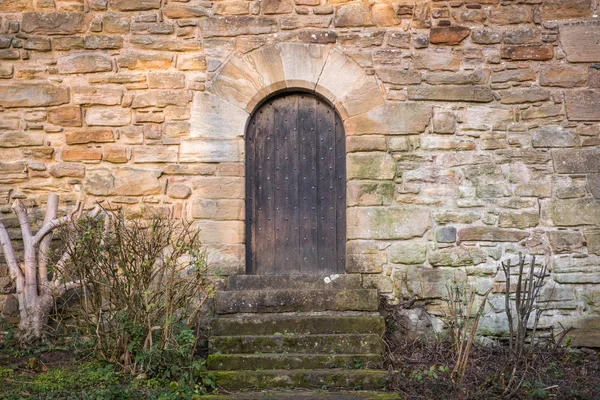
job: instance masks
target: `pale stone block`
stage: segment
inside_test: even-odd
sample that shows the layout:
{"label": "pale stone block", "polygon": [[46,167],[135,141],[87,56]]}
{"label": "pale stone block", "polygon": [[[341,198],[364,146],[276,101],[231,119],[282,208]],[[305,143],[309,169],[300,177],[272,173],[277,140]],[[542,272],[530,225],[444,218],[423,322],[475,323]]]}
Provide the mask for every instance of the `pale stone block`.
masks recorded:
{"label": "pale stone block", "polygon": [[195,138],[215,138],[230,139],[244,136],[246,125],[249,115],[247,112],[237,107],[217,96],[207,92],[199,92],[194,95],[191,111],[191,126],[190,137]]}
{"label": "pale stone block", "polygon": [[315,89],[314,83],[318,81],[326,60],[330,51],[329,46],[310,44],[288,43],[280,43],[276,45],[280,52],[283,66],[284,74],[287,86],[291,88],[296,87],[310,89]]}
{"label": "pale stone block", "polygon": [[432,224],[430,210],[423,208],[411,206],[403,207],[352,207],[347,210],[347,227],[348,239],[406,239],[423,236],[427,230],[431,228]]}
{"label": "pale stone block", "polygon": [[364,71],[354,60],[337,50],[331,50],[317,82],[317,91],[323,94],[334,103],[350,92],[353,88],[363,84],[366,75]]}
{"label": "pale stone block", "polygon": [[142,169],[128,168],[104,168],[90,169],[87,174],[84,184],[85,191],[89,194],[100,196],[143,196],[159,194],[162,192],[162,186],[158,179],[161,175],[160,171]]}
{"label": "pale stone block", "polygon": [[85,121],[88,126],[119,126],[128,125],[131,121],[131,113],[128,108],[97,106],[92,106],[86,111]]}
{"label": "pale stone block", "polygon": [[244,220],[245,210],[245,201],[236,199],[196,199],[192,205],[192,216],[194,219],[211,220]]}
{"label": "pale stone block", "polygon": [[347,155],[347,179],[372,179],[389,180],[394,178],[396,173],[396,163],[390,154],[383,152],[372,152],[364,153],[360,152],[358,153],[351,153]]}
{"label": "pale stone block", "polygon": [[416,134],[424,132],[430,121],[432,114],[432,106],[420,103],[387,103],[383,106],[372,110],[366,113],[349,118],[344,123],[347,135],[380,134]]}
{"label": "pale stone block", "polygon": [[245,224],[241,221],[216,221],[202,220],[194,223],[194,226],[199,230],[202,243],[209,245],[218,244],[240,244],[244,243],[245,233]]}
{"label": "pale stone block", "polygon": [[244,199],[245,195],[245,180],[241,177],[216,177],[205,176],[201,177],[196,177],[190,181],[194,194],[200,199]]}
{"label": "pale stone block", "polygon": [[180,151],[180,162],[244,162],[244,143],[242,139],[234,140],[197,139],[195,140],[185,140],[181,142]]}

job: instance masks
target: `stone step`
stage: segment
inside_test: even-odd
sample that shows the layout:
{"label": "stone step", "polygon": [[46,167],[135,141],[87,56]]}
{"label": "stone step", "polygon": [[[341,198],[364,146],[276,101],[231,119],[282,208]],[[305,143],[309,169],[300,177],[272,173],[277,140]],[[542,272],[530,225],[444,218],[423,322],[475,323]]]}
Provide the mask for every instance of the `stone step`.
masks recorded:
{"label": "stone step", "polygon": [[350,316],[342,315],[299,315],[263,314],[240,317],[220,317],[211,319],[211,335],[229,335],[233,332],[237,335],[272,335],[277,333],[314,334],[355,333],[369,333],[384,334],[385,326],[383,317],[379,315],[354,315]]}
{"label": "stone step", "polygon": [[333,368],[356,369],[368,368],[371,369],[381,369],[383,365],[383,359],[381,355],[377,354],[264,354],[212,354],[208,356],[207,364],[209,370],[261,370],[284,369],[324,369]]}
{"label": "stone step", "polygon": [[283,289],[278,290],[236,291],[218,291],[215,297],[215,307],[217,314],[250,313],[263,313],[268,312],[272,313],[306,311],[374,311],[378,310],[379,300],[377,289],[331,290],[303,290]]}
{"label": "stone step", "polygon": [[201,400],[255,400],[266,399],[271,400],[275,399],[280,400],[407,400],[407,397],[403,396],[398,393],[383,391],[345,390],[337,390],[329,392],[318,388],[313,390],[299,388],[301,389],[285,390],[279,389],[275,391],[269,390],[265,390],[249,392],[236,392],[229,394],[203,395]]}
{"label": "stone step", "polygon": [[216,371],[210,372],[215,376],[217,387],[227,390],[244,390],[275,388],[302,388],[372,390],[383,389],[388,386],[389,376],[386,371],[378,370],[358,370],[329,369],[325,370],[279,370],[257,371]]}
{"label": "stone step", "polygon": [[242,353],[246,354],[259,353],[264,354],[275,353],[332,354],[382,354],[384,350],[384,344],[380,336],[376,334],[353,334],[295,335],[248,336],[212,336],[209,340],[209,353],[238,354]]}
{"label": "stone step", "polygon": [[362,289],[362,278],[360,274],[337,274],[335,275],[320,276],[310,275],[237,275],[229,276],[228,281],[227,290],[233,291],[246,290],[278,290],[284,288],[290,288],[298,290],[337,289]]}

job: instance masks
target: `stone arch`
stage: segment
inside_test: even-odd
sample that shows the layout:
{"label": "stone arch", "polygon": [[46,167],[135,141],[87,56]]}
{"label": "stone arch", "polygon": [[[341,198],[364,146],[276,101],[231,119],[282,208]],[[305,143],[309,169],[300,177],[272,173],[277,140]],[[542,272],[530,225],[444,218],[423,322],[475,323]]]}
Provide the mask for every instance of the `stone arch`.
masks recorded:
{"label": "stone arch", "polygon": [[180,162],[243,162],[243,139],[247,122],[253,110],[274,93],[301,90],[314,93],[329,101],[343,119],[347,135],[354,131],[355,122],[350,123],[349,118],[369,113],[385,105],[385,99],[375,76],[367,74],[353,59],[334,47],[326,45],[282,42],[266,46],[245,54],[235,54],[224,64],[209,83],[205,92],[196,92],[192,107],[190,139],[180,143]]}

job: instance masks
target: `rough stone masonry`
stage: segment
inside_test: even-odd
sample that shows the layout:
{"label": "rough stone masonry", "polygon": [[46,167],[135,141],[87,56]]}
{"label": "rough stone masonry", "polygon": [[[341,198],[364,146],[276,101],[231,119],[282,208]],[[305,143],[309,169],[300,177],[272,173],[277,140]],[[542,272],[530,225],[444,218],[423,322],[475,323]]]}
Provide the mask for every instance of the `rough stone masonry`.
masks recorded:
{"label": "rough stone masonry", "polygon": [[[9,208],[13,200],[22,199],[39,215],[50,192],[59,193],[64,211],[84,194],[88,205],[101,198],[134,214],[145,208],[197,221],[213,262],[227,274],[244,273],[244,126],[255,105],[270,94],[289,87],[313,90],[337,107],[347,133],[347,272],[363,274],[364,286],[375,286],[388,296],[429,299],[428,312],[439,314],[447,284],[454,279],[474,285],[480,294],[493,284],[488,311],[481,324],[483,333],[498,334],[506,330],[503,299],[504,287],[497,263],[521,252],[536,255],[552,272],[542,293],[545,310],[539,324],[544,329],[576,328],[570,333],[575,345],[600,346],[600,25],[597,0],[402,0],[378,1],[313,0],[0,0],[0,217],[17,239],[19,226]],[[6,266],[0,265],[0,308],[7,319],[18,315]]]}

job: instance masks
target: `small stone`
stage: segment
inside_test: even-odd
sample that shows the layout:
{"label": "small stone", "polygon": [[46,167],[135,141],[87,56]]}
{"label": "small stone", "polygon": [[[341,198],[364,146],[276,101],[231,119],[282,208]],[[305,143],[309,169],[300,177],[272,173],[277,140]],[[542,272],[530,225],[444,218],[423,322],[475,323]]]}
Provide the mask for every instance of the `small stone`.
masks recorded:
{"label": "small stone", "polygon": [[270,14],[284,14],[291,13],[294,9],[293,5],[292,0],[262,0],[262,10],[265,15]]}
{"label": "small stone", "polygon": [[587,85],[588,75],[588,70],[586,67],[570,66],[551,66],[542,68],[540,72],[540,85],[545,86],[549,86],[569,88]]}
{"label": "small stone", "polygon": [[412,100],[427,100],[450,101],[481,102],[490,102],[494,100],[494,95],[488,86],[470,86],[466,87],[460,86],[429,86],[421,85],[419,86],[412,86],[408,88],[408,97]]}
{"label": "small stone", "polygon": [[80,105],[120,105],[123,95],[123,90],[120,88],[103,87],[91,86],[74,86],[72,89],[72,95],[73,103]]}
{"label": "small stone", "polygon": [[105,146],[104,149],[103,156],[102,160],[113,163],[127,163],[129,160],[129,153],[127,148],[122,146],[112,145],[114,146]]}
{"label": "small stone", "polygon": [[400,20],[397,16],[391,4],[385,3],[376,3],[371,6],[371,13],[373,22],[378,26],[387,27],[395,26],[400,24]]}
{"label": "small stone", "polygon": [[534,131],[532,137],[532,147],[574,147],[580,145],[579,137],[570,132],[559,127],[550,127],[548,128],[539,128]]}
{"label": "small stone", "polygon": [[167,18],[175,19],[190,18],[198,18],[203,17],[208,15],[204,7],[196,7],[179,3],[169,3],[163,6],[162,11]]}
{"label": "small stone", "polygon": [[455,227],[451,226],[445,226],[440,228],[436,229],[435,237],[437,242],[440,243],[453,243],[456,241],[457,235],[457,230]]}
{"label": "small stone", "polygon": [[102,23],[104,32],[107,33],[113,33],[122,34],[130,32],[130,19],[122,14],[108,13],[104,15]]}
{"label": "small stone", "polygon": [[244,220],[245,204],[243,200],[233,199],[197,199],[192,204],[192,217],[195,219],[218,220]]}
{"label": "small stone", "polygon": [[554,20],[580,18],[587,18],[591,16],[592,8],[592,0],[546,0],[542,2],[541,10],[542,16],[544,20]]}
{"label": "small stone", "polygon": [[532,87],[525,89],[513,89],[502,91],[500,92],[501,98],[500,102],[504,104],[514,104],[530,102],[536,102],[545,101],[550,98],[550,93],[548,90],[537,87]]}
{"label": "small stone", "polygon": [[119,67],[132,70],[141,70],[164,69],[168,69],[172,64],[172,56],[168,55],[164,55],[141,53],[128,53],[119,58],[118,61]]}
{"label": "small stone", "polygon": [[551,60],[554,56],[553,45],[522,45],[520,46],[516,45],[514,46],[504,46],[501,50],[501,57],[507,59],[522,61],[528,61],[526,60],[536,61]]}
{"label": "small stone", "polygon": [[402,239],[407,239],[415,237],[422,237],[425,232],[432,227],[430,211],[426,209],[417,207],[407,206],[405,207],[352,207],[347,210],[348,239],[379,239],[383,240]]}
{"label": "small stone", "polygon": [[565,91],[565,98],[568,120],[583,121],[600,121],[600,107],[596,106],[600,103],[600,90],[588,89],[577,90]]}
{"label": "small stone", "polygon": [[190,197],[192,193],[192,191],[190,187],[183,184],[173,184],[175,185],[170,185],[167,190],[167,195],[172,198],[177,199],[186,199]]}
{"label": "small stone", "polygon": [[348,167],[347,176],[348,180],[357,179],[381,179],[386,180],[394,178],[396,173],[396,164],[393,158],[390,154],[381,152],[372,152],[368,153],[352,153],[347,155],[347,163]]}
{"label": "small stone", "polygon": [[552,151],[552,157],[554,169],[557,173],[567,174],[590,173],[600,173],[600,149],[594,148],[589,149],[558,149]]}
{"label": "small stone", "polygon": [[479,29],[474,29],[471,36],[474,43],[481,44],[496,44],[501,42],[502,38],[502,31],[490,28],[481,28]]}
{"label": "small stone", "polygon": [[394,195],[394,184],[390,182],[368,181],[350,181],[347,185],[347,202],[348,206],[366,206],[389,205],[392,203]]}
{"label": "small stone", "polygon": [[589,198],[571,199],[548,201],[542,202],[542,214],[548,222],[555,226],[562,226],[566,227],[584,225],[589,225],[596,226],[600,225],[600,201]]}
{"label": "small stone", "polygon": [[586,245],[589,253],[593,254],[600,255],[600,229],[585,229],[584,233]]}
{"label": "small stone", "polygon": [[223,36],[227,37],[245,35],[251,35],[266,34],[276,32],[278,28],[276,19],[269,18],[242,16],[234,16],[232,17],[209,17],[200,20],[200,26],[202,33],[205,38]]}
{"label": "small stone", "polygon": [[457,122],[454,113],[450,111],[435,111],[433,119],[433,132],[439,134],[453,134],[456,130]]}
{"label": "small stone", "polygon": [[84,39],[84,48],[93,50],[100,49],[119,49],[123,47],[123,38],[119,36],[99,35],[93,35],[91,36],[86,36]]}
{"label": "small stone", "polygon": [[88,171],[84,184],[84,189],[88,194],[100,196],[144,196],[160,194],[162,190],[162,186],[158,179],[161,173],[157,171],[151,170],[131,168],[96,168]]}
{"label": "small stone", "polygon": [[498,226],[502,228],[515,228],[522,229],[536,227],[539,223],[539,214],[537,213],[519,212],[521,213],[500,213],[498,220]]}
{"label": "small stone", "polygon": [[160,107],[162,108],[170,105],[173,106],[185,106],[192,101],[192,93],[189,91],[161,90],[157,90],[153,91],[147,91],[135,96],[131,105],[131,108]]}
{"label": "small stone", "polygon": [[552,250],[555,254],[568,253],[579,252],[583,250],[584,244],[584,240],[583,236],[581,232],[557,231],[548,231],[547,234]]}
{"label": "small stone", "polygon": [[177,146],[163,146],[138,146],[133,149],[133,159],[134,163],[154,163],[177,162],[178,158],[178,150]]}
{"label": "small stone", "polygon": [[102,160],[102,150],[97,148],[92,148],[81,147],[77,148],[66,148],[62,150],[62,161],[68,162],[73,161],[98,162]]}

